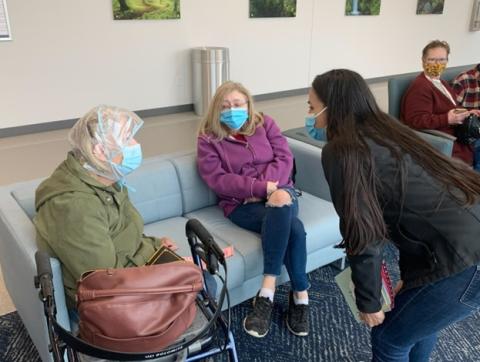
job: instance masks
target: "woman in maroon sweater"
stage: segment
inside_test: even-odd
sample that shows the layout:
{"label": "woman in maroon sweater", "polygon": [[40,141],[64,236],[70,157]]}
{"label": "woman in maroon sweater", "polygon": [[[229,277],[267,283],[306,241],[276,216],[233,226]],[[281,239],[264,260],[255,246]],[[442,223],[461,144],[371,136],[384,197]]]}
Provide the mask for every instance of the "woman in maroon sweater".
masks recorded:
{"label": "woman in maroon sweater", "polygon": [[[455,100],[455,93],[448,83],[440,79],[440,76],[446,67],[450,50],[448,43],[436,40],[429,43],[423,50],[422,59],[424,71],[416,77],[404,95],[402,100],[400,117],[403,122],[415,129],[435,129],[453,135],[455,126],[462,123],[471,112],[460,107]],[[473,165],[473,150],[471,146],[455,142],[453,148],[453,156],[463,160],[469,165]]]}

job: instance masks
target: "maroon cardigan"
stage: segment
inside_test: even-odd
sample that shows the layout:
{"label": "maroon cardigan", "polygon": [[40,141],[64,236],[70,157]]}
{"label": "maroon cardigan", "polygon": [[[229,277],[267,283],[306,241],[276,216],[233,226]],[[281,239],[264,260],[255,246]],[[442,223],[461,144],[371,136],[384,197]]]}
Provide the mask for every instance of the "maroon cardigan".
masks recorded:
{"label": "maroon cardigan", "polygon": [[[453,135],[454,131],[453,127],[448,124],[448,112],[456,106],[439,90],[431,82],[422,71],[409,86],[402,99],[400,118],[404,123],[415,129],[435,129]],[[471,146],[462,144],[455,142],[453,146],[453,157],[459,158],[463,160],[469,165],[473,165],[473,150]],[[450,93],[455,101],[455,93],[448,83],[442,80],[442,83]]]}

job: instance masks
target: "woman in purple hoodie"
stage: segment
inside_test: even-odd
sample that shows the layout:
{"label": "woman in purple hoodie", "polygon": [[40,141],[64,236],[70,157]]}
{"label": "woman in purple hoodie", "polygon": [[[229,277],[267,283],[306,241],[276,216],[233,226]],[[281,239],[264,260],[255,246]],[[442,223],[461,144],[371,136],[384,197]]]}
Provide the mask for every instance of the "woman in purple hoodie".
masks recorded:
{"label": "woman in purple hoodie", "polygon": [[201,177],[217,195],[225,216],[238,226],[261,234],[264,266],[264,276],[261,288],[254,299],[253,310],[245,319],[243,323],[245,331],[254,337],[264,337],[268,332],[271,320],[276,278],[279,274],[284,263],[291,279],[292,290],[289,296],[289,306],[286,318],[288,329],[297,336],[307,336],[309,331],[308,310],[308,292],[309,283],[306,273],[306,236],[303,224],[298,217],[298,195],[293,187],[291,177],[293,166],[293,157],[285,138],[272,118],[262,114],[255,112],[251,95],[240,83],[227,82],[218,88],[209,106],[208,112],[201,124],[198,139],[198,167]]}

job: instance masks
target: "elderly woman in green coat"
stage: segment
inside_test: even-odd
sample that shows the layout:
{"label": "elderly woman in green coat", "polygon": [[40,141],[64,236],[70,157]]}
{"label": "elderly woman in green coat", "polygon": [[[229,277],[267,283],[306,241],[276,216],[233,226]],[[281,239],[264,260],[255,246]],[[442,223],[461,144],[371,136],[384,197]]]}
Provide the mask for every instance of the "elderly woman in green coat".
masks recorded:
{"label": "elderly woman in green coat", "polygon": [[42,182],[36,191],[35,204],[37,213],[35,220],[38,246],[60,260],[62,266],[63,278],[69,308],[74,308],[76,282],[85,271],[101,268],[118,268],[144,265],[160,245],[172,246],[171,239],[148,237],[143,234],[144,221],[129,199],[124,177],[141,165],[142,157],[141,147],[133,137],[144,122],[135,114],[120,108],[105,106],[99,106],[91,110],[74,125],[69,134],[72,150],[49,178]]}

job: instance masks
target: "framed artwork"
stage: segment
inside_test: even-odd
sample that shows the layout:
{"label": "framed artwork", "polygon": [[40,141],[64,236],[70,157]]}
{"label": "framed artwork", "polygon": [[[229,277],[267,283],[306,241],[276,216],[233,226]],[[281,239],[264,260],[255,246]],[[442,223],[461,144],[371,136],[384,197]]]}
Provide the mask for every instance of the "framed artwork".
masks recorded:
{"label": "framed artwork", "polygon": [[180,19],[180,0],[112,0],[113,16],[115,20],[130,20],[134,19],[139,20],[151,20],[174,19]]}
{"label": "framed artwork", "polygon": [[11,39],[11,34],[9,21],[7,8],[6,1],[7,0],[0,0],[0,41],[12,40]]}
{"label": "framed artwork", "polygon": [[479,31],[480,29],[480,0],[474,0],[472,12],[472,16],[470,26],[470,31]]}
{"label": "framed artwork", "polygon": [[250,0],[249,4],[249,8],[250,18],[260,18],[283,17],[296,17],[296,0]]}
{"label": "framed artwork", "polygon": [[345,11],[345,15],[349,16],[372,15],[379,15],[380,12],[381,0],[346,0]]}
{"label": "framed artwork", "polygon": [[416,14],[443,14],[444,4],[445,0],[418,0],[417,6],[417,10]]}

